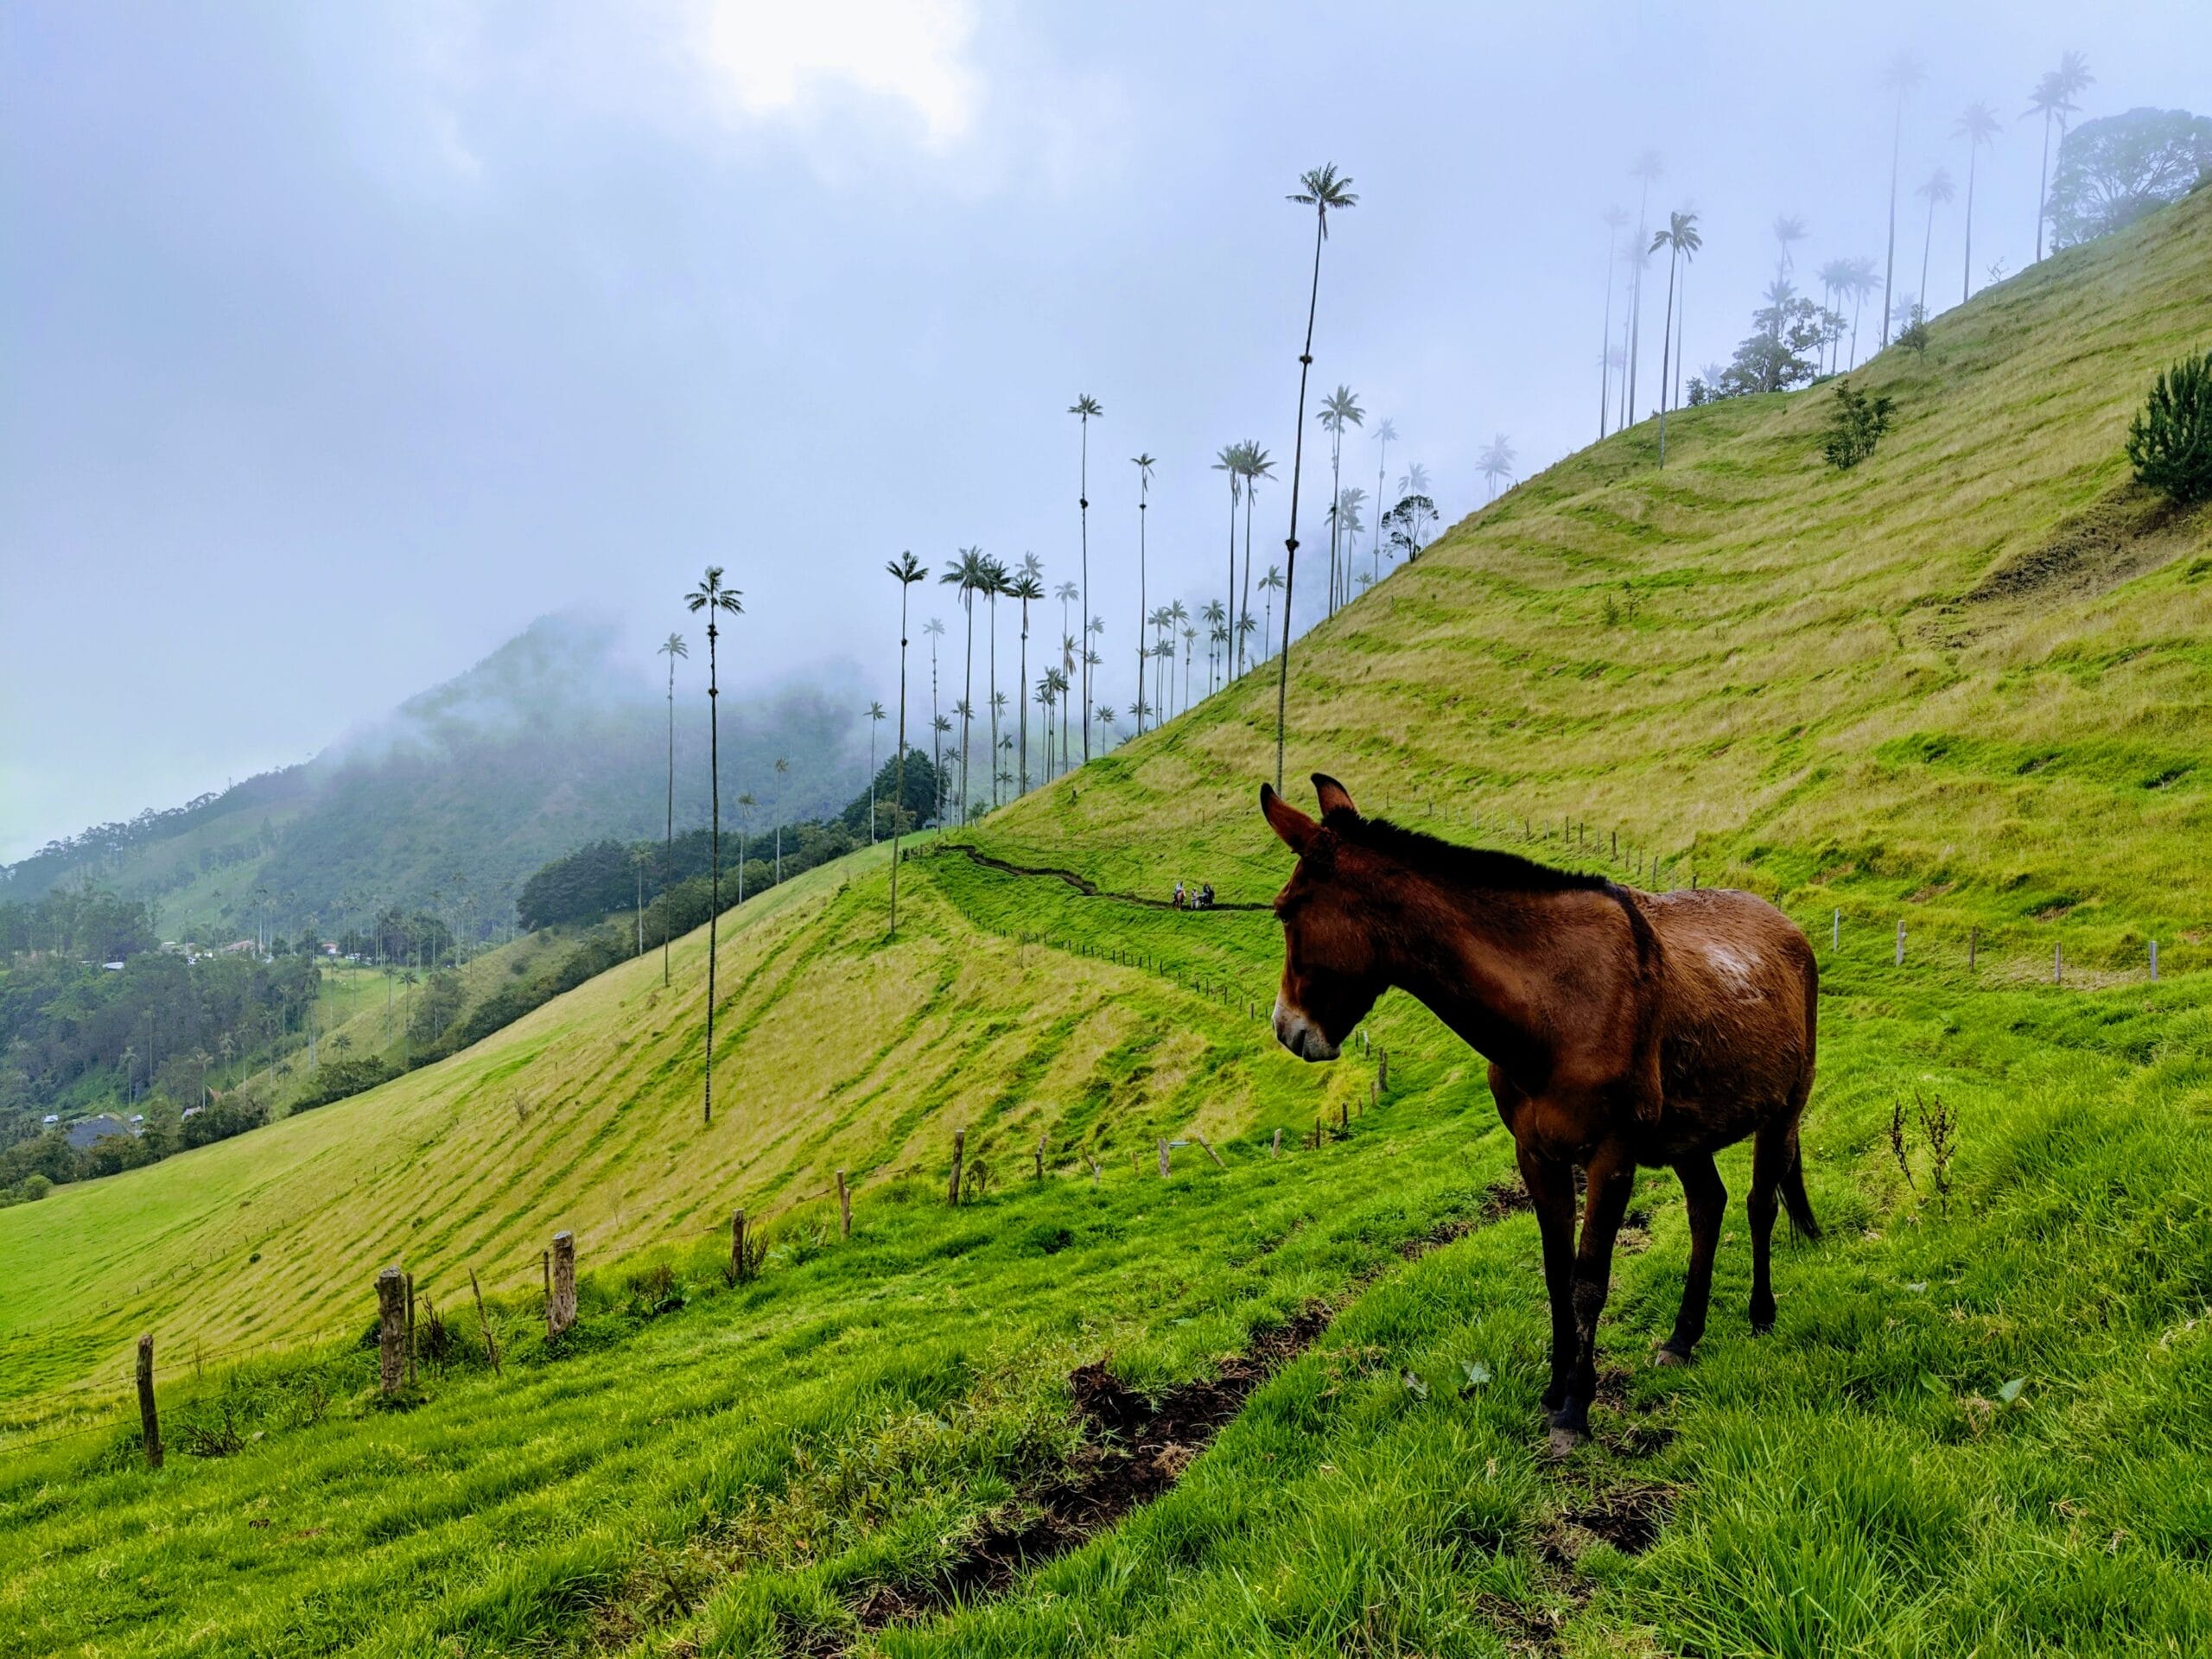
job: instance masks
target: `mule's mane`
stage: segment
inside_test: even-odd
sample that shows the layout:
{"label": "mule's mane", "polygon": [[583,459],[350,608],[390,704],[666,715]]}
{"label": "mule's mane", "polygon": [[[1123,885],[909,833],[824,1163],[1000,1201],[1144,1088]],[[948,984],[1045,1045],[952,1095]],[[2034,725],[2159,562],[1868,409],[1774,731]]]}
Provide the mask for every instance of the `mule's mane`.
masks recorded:
{"label": "mule's mane", "polygon": [[1495,891],[1537,893],[1576,891],[1609,892],[1614,884],[1603,875],[1558,869],[1510,853],[1461,846],[1383,819],[1369,818],[1340,811],[1325,814],[1322,823],[1345,843],[1382,854],[1420,874],[1461,886]]}

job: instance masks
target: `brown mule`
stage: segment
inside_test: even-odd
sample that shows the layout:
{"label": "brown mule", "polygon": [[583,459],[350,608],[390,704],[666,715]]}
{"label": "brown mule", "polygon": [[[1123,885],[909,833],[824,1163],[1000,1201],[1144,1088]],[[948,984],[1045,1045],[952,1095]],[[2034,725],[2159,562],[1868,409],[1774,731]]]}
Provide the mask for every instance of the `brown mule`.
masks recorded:
{"label": "brown mule", "polygon": [[[1801,1235],[1819,1236],[1804,1189],[1796,1130],[1815,1072],[1817,967],[1812,950],[1794,923],[1754,894],[1719,889],[1652,894],[1498,852],[1466,849],[1360,815],[1343,785],[1318,773],[1319,823],[1262,785],[1262,812],[1300,861],[1274,906],[1285,931],[1285,963],[1274,1018],[1277,1039],[1300,1058],[1330,1060],[1386,988],[1403,988],[1489,1061],[1489,1081],[1539,1222],[1553,1327],[1551,1382],[1543,1398],[1556,1441],[1585,1436],[1596,1381],[1593,1335],[1608,1289],[1612,1249],[1639,1165],[1672,1165],[1683,1184],[1692,1239],[1682,1303],[1660,1363],[1685,1362],[1705,1329],[1714,1254],[1727,1194],[1713,1160],[1716,1150],[1752,1137],[1751,1325],[1764,1333],[1774,1319],[1769,1253],[1778,1197]],[[1579,1250],[1574,1239],[1576,1167],[1586,1171],[1586,1203]]]}

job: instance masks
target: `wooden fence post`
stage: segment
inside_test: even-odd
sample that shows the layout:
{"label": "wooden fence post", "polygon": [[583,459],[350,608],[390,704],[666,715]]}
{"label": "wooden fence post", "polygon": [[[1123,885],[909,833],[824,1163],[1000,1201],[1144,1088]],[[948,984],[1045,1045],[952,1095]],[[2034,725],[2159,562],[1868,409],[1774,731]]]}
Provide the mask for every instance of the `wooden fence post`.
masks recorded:
{"label": "wooden fence post", "polygon": [[469,1275],[473,1294],[489,1362],[496,1376],[502,1375],[500,1363],[492,1328],[474,1272],[471,1268]]}
{"label": "wooden fence post", "polygon": [[1271,1141],[1270,1159],[1279,1159],[1283,1130],[1278,1126],[1274,1131]]}
{"label": "wooden fence post", "polygon": [[841,1237],[849,1238],[852,1223],[851,1197],[845,1170],[840,1168],[836,1173],[836,1189],[841,1217]]}
{"label": "wooden fence post", "polygon": [[2149,977],[2153,983],[2158,981],[2158,942],[2154,938],[2149,941]]}
{"label": "wooden fence post", "polygon": [[1044,1159],[1048,1138],[1041,1133],[1034,1155],[1034,1179],[1040,1183],[1044,1178]]}
{"label": "wooden fence post", "polygon": [[1832,951],[1840,950],[1840,908],[1832,911]]}
{"label": "wooden fence post", "polygon": [[558,1338],[574,1325],[576,1316],[575,1242],[571,1232],[564,1230],[554,1235],[551,1253],[552,1290],[548,1309],[548,1338]]}
{"label": "wooden fence post", "polygon": [[399,1268],[394,1265],[380,1271],[376,1280],[378,1309],[379,1391],[386,1396],[397,1393],[403,1385],[405,1370],[405,1280]]}
{"label": "wooden fence post", "polygon": [[406,1368],[408,1386],[411,1389],[416,1384],[416,1339],[415,1282],[410,1270],[405,1274],[406,1307]]}
{"label": "wooden fence post", "polygon": [[731,1248],[728,1279],[732,1284],[742,1284],[749,1279],[750,1261],[747,1235],[747,1219],[745,1211],[741,1207],[734,1211],[731,1226]]}
{"label": "wooden fence post", "polygon": [[1225,1170],[1227,1166],[1224,1161],[1215,1149],[1201,1136],[1197,1135],[1194,1131],[1192,1138],[1215,1163],[1217,1166]]}
{"label": "wooden fence post", "polygon": [[1978,953],[1978,926],[1970,926],[1968,944],[1968,960],[1967,964],[1970,972],[1974,971],[1976,966]]}
{"label": "wooden fence post", "polygon": [[1084,1159],[1091,1171],[1094,1186],[1100,1185],[1103,1171],[1098,1162],[1086,1154]]}
{"label": "wooden fence post", "polygon": [[2056,944],[2054,947],[2054,961],[2052,982],[2055,986],[2062,983],[2063,971],[2063,944]]}
{"label": "wooden fence post", "polygon": [[964,1150],[964,1128],[956,1130],[954,1135],[947,1203],[956,1208],[960,1204]]}
{"label": "wooden fence post", "polygon": [[1901,917],[1897,923],[1894,962],[1896,966],[1902,966],[1904,961],[1905,951],[1906,927],[1904,920]]}
{"label": "wooden fence post", "polygon": [[1349,1108],[1347,1100],[1340,1098],[1339,1108],[1340,1129],[1348,1133],[1349,1121]]}
{"label": "wooden fence post", "polygon": [[1169,1178],[1171,1172],[1171,1156],[1168,1144],[1165,1138],[1158,1140],[1158,1173],[1162,1179]]}
{"label": "wooden fence post", "polygon": [[156,1408],[153,1372],[153,1337],[149,1332],[140,1336],[137,1349],[136,1382],[142,1422],[142,1435],[149,1467],[158,1471],[162,1465],[163,1457]]}
{"label": "wooden fence post", "polygon": [[1378,1049],[1378,1065],[1377,1085],[1379,1092],[1387,1092],[1389,1086],[1389,1059],[1387,1048]]}

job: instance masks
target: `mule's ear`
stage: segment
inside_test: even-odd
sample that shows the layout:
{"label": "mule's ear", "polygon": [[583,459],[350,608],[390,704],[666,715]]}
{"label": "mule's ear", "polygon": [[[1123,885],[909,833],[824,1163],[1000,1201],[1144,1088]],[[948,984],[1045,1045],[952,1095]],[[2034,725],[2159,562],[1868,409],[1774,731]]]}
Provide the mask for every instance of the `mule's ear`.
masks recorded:
{"label": "mule's ear", "polygon": [[1324,817],[1340,812],[1357,817],[1359,813],[1349,793],[1340,783],[1327,775],[1317,773],[1312,775],[1312,781],[1316,790],[1319,806]]}
{"label": "mule's ear", "polygon": [[1321,832],[1320,825],[1282,798],[1269,784],[1262,784],[1260,793],[1261,805],[1264,816],[1281,840],[1295,854],[1302,857]]}

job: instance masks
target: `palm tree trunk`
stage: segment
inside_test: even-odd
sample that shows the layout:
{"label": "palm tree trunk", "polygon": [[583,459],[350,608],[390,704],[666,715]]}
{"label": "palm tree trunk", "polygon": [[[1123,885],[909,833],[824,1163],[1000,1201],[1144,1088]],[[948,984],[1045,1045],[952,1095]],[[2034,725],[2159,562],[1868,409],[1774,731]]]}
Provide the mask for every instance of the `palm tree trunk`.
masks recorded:
{"label": "palm tree trunk", "polygon": [[876,721],[871,715],[869,721],[870,738],[870,754],[868,791],[869,799],[868,844],[873,845],[876,840],[876,813],[874,785],[877,771],[875,761],[876,749]]}
{"label": "palm tree trunk", "polygon": [[[1146,613],[1147,589],[1146,502],[1141,499],[1140,506],[1140,626],[1135,634],[1138,659],[1136,682],[1140,704],[1142,699],[1143,620]],[[1136,715],[1137,734],[1141,735],[1144,729],[1141,710]]]}
{"label": "palm tree trunk", "polygon": [[962,594],[965,616],[966,664],[963,675],[963,696],[962,702],[962,733],[961,736],[962,783],[961,819],[963,828],[969,823],[972,791],[970,785],[969,735],[972,714],[972,659],[973,588],[968,588]]}
{"label": "palm tree trunk", "polygon": [[[1601,334],[1600,369],[1601,372],[1600,419],[1599,441],[1606,435],[1611,386],[1611,376],[1609,358],[1611,347],[1611,301],[1614,281],[1614,266],[1618,253],[1618,231],[1609,225],[1609,234],[1604,326]],[[1380,468],[1378,469],[1378,489],[1376,506],[1378,516],[1382,510]],[[1377,533],[1377,567],[1379,572],[1379,521]]]}
{"label": "palm tree trunk", "polygon": [[998,750],[999,702],[995,682],[995,590],[987,597],[987,621],[990,637],[988,656],[988,667],[992,796],[994,809],[1000,804]]}
{"label": "palm tree trunk", "polygon": [[1017,689],[1019,739],[1020,755],[1017,770],[1020,792],[1025,796],[1029,791],[1029,756],[1027,746],[1027,642],[1029,632],[1028,599],[1021,600],[1021,618],[1019,672]]}
{"label": "palm tree trunk", "polygon": [[1962,270],[1961,305],[1970,297],[1971,287],[1971,242],[1979,140],[1970,139],[1968,190],[1966,203]]}
{"label": "palm tree trunk", "polygon": [[1248,482],[1245,493],[1245,525],[1243,590],[1243,607],[1248,612],[1252,575],[1252,562],[1251,545],[1253,505],[1256,492],[1257,480],[1256,475]]}
{"label": "palm tree trunk", "polygon": [[1298,544],[1296,531],[1302,460],[1303,419],[1308,375],[1312,360],[1311,347],[1318,308],[1318,279],[1325,222],[1325,208],[1317,209],[1317,233],[1309,298],[1309,319],[1301,360],[1300,387],[1294,443],[1294,467],[1288,531],[1286,540],[1286,620],[1278,679],[1277,760],[1275,785],[1278,793],[1282,790],[1286,737],[1287,697],[1295,556]]}
{"label": "palm tree trunk", "polygon": [[1889,323],[1891,305],[1896,236],[1896,212],[1904,94],[1901,89],[1897,99],[1893,129],[1892,172],[1890,186],[1881,343],[1885,349],[1890,341]]}
{"label": "palm tree trunk", "polygon": [[662,918],[664,939],[664,988],[671,984],[670,948],[670,908],[666,897],[672,873],[673,772],[673,671],[674,657],[671,653],[670,659],[668,696],[668,734],[667,811],[661,888],[664,913]]}
{"label": "palm tree trunk", "polygon": [[708,634],[709,648],[710,769],[710,912],[705,1033],[705,1064],[702,1122],[711,1125],[713,1045],[715,1004],[715,977],[719,908],[719,817],[717,630],[710,611]]}
{"label": "palm tree trunk", "polygon": [[1089,626],[1091,614],[1088,599],[1087,518],[1087,415],[1082,418],[1079,500],[1082,599],[1085,624],[1082,639],[1081,677],[1085,715],[1083,749],[1085,765],[1090,760],[1091,694],[1090,652],[1089,645]]}
{"label": "palm tree trunk", "polygon": [[1236,633],[1236,474],[1230,474],[1230,586],[1220,600],[1230,608],[1230,637],[1236,640],[1236,647],[1230,654],[1230,675],[1240,675],[1243,671],[1243,640]]}
{"label": "palm tree trunk", "polygon": [[1919,289],[1919,302],[1923,316],[1929,311],[1927,281],[1932,247],[1932,227],[1936,202],[1935,196],[1931,193],[1923,238],[1923,257],[1922,279]]}
{"label": "palm tree trunk", "polygon": [[1668,410],[1668,388],[1670,384],[1671,349],[1674,318],[1674,301],[1678,250],[1670,245],[1669,280],[1665,317],[1662,327],[1662,395],[1658,426],[1658,466],[1663,469],[1666,445],[1666,417]]}
{"label": "palm tree trunk", "polygon": [[1332,614],[1346,600],[1345,594],[1348,583],[1339,568],[1339,549],[1341,543],[1341,512],[1340,457],[1342,430],[1340,423],[1332,436],[1330,563],[1330,611]]}
{"label": "palm tree trunk", "polygon": [[901,582],[901,606],[899,721],[897,735],[898,756],[894,769],[893,835],[890,881],[890,906],[889,937],[895,938],[897,888],[899,861],[900,816],[904,803],[904,763],[906,750],[907,618],[909,587],[903,578]]}
{"label": "palm tree trunk", "polygon": [[2039,173],[2038,213],[2037,219],[2036,259],[2039,263],[2044,257],[2044,234],[2047,216],[2049,143],[2051,122],[2051,111],[2046,107]]}

